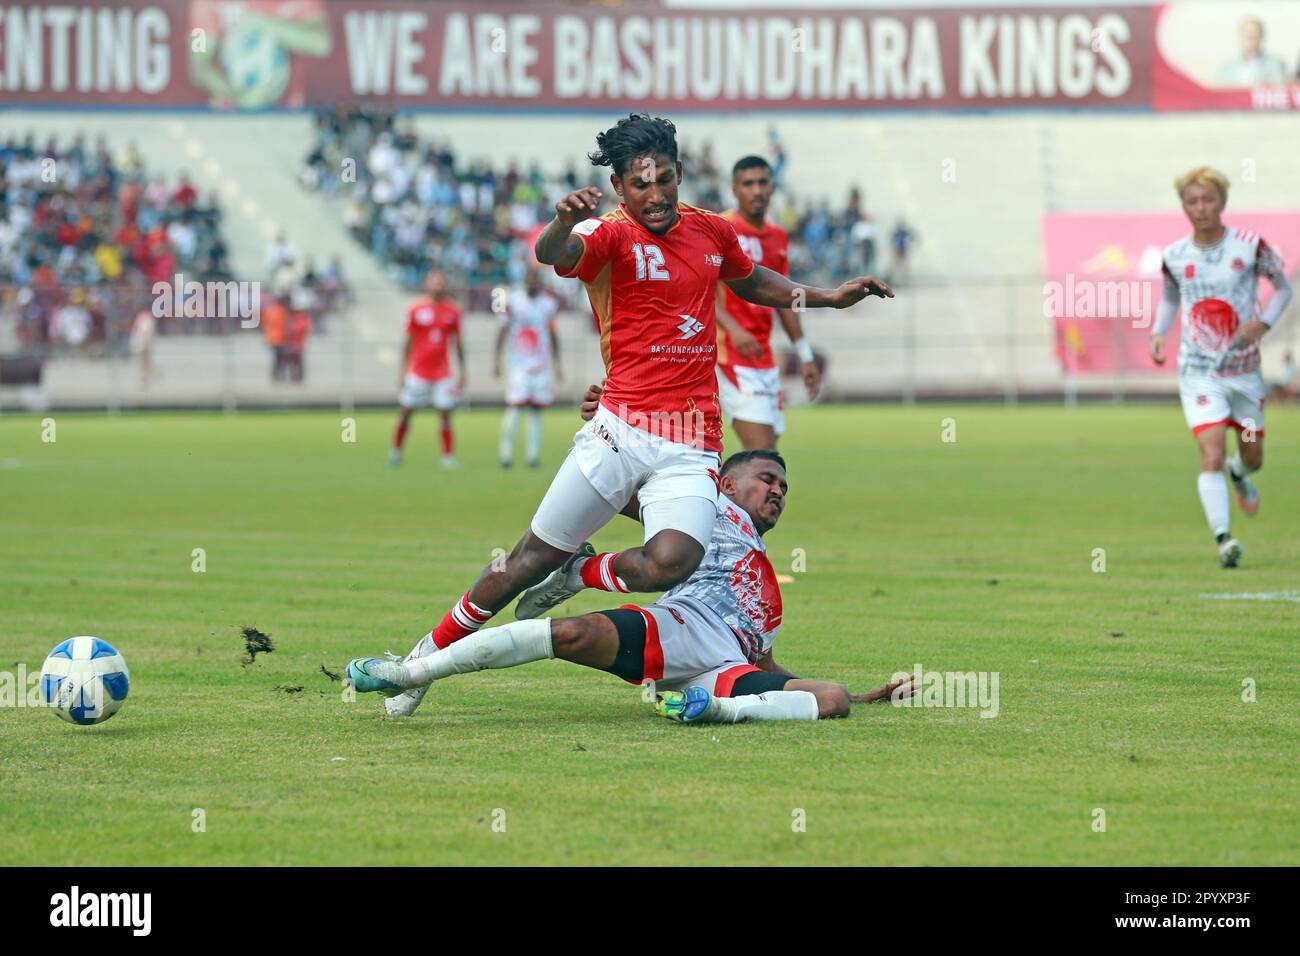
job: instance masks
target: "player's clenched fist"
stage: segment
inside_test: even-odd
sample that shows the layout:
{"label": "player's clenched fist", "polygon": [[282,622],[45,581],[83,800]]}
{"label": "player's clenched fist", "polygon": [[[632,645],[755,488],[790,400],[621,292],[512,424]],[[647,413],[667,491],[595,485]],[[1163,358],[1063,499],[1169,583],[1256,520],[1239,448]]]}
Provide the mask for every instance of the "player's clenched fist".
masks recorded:
{"label": "player's clenched fist", "polygon": [[894,298],[894,292],[885,282],[871,277],[857,277],[840,285],[832,294],[832,307],[842,309],[855,304],[868,296],[873,296],[885,298]]}
{"label": "player's clenched fist", "polygon": [[600,397],[603,392],[602,384],[592,384],[588,388],[580,407],[581,418],[585,421],[590,421],[594,416],[597,410]]}
{"label": "player's clenched fist", "polygon": [[572,226],[590,217],[596,212],[601,194],[599,189],[589,186],[577,190],[569,194],[556,203],[557,218],[565,225]]}

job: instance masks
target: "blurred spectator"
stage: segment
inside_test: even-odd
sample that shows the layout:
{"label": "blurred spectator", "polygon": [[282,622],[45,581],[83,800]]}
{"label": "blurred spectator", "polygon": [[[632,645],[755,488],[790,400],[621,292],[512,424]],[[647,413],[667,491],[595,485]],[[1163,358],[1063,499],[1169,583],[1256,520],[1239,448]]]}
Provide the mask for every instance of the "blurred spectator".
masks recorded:
{"label": "blurred spectator", "polygon": [[[162,177],[149,175],[133,143],[115,160],[102,136],[90,147],[84,135],[75,135],[66,146],[51,138],[38,150],[32,133],[25,137],[11,136],[0,145],[0,290],[6,318],[15,324],[20,346],[37,351],[56,345],[99,354],[125,354],[139,311],[153,305],[153,282],[174,283],[177,271],[189,278],[230,277],[217,200],[204,205],[186,174],[172,186]],[[167,334],[201,328],[204,318],[165,317],[155,323],[154,332]],[[206,317],[207,332],[223,331],[223,317]]]}
{"label": "blurred spectator", "polygon": [[[485,160],[462,161],[446,141],[420,141],[408,119],[399,125],[391,112],[374,107],[321,109],[315,117],[316,139],[305,156],[299,179],[304,188],[328,194],[341,193],[343,221],[353,238],[382,262],[394,279],[409,288],[419,288],[430,269],[442,269],[456,286],[468,287],[470,309],[489,309],[491,288],[518,283],[534,263],[532,244],[541,226],[553,218],[555,201],[584,184],[600,187],[606,209],[617,201],[608,184],[608,171],[567,160],[559,171],[544,172],[536,165],[509,158],[495,165]],[[842,277],[875,269],[877,228],[856,187],[843,208],[833,213],[827,201],[796,203],[787,189],[779,193],[772,214],[791,233],[790,270],[796,281],[836,284]],[[711,143],[680,142],[679,156],[684,168],[682,201],[719,211],[730,204],[730,161],[719,162]],[[787,157],[775,126],[767,133],[776,175],[788,171]],[[573,282],[547,283],[571,307],[579,304],[580,290]],[[349,158],[355,159],[355,183],[339,176]]]}
{"label": "blurred spectator", "polygon": [[292,267],[294,260],[294,251],[291,243],[284,232],[280,231],[268,245],[265,256],[265,269],[268,277],[274,281],[276,274],[286,267]]}
{"label": "blurred spectator", "polygon": [[279,296],[273,296],[261,309],[261,325],[265,339],[272,352],[271,381],[274,383],[283,380],[288,369],[287,352],[289,312]]}
{"label": "blurred spectator", "polygon": [[296,383],[302,383],[304,379],[304,360],[305,346],[312,327],[312,320],[307,312],[296,310],[291,313],[286,336],[285,359],[287,374],[290,380]]}
{"label": "blurred spectator", "polygon": [[900,283],[905,281],[910,277],[909,270],[909,254],[911,246],[917,239],[916,234],[901,216],[896,221],[890,240],[892,257],[889,274],[890,283]]}
{"label": "blurred spectator", "polygon": [[50,321],[50,338],[56,342],[78,347],[87,341],[90,335],[92,324],[92,315],[86,306],[87,298],[85,289],[79,288],[72,293],[67,302],[55,308]]}
{"label": "blurred spectator", "polygon": [[152,368],[151,364],[153,340],[156,328],[156,321],[151,308],[143,305],[136,313],[131,323],[130,336],[130,350],[139,360],[141,384],[147,386],[152,377]]}

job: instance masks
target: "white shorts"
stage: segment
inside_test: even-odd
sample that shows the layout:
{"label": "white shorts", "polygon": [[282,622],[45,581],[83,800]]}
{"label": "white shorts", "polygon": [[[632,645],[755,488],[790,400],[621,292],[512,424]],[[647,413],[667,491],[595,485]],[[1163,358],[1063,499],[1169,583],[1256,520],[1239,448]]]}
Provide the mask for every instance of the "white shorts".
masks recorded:
{"label": "white shorts", "polygon": [[537,406],[548,406],[553,403],[552,376],[550,371],[531,372],[511,368],[507,374],[505,401],[508,406],[532,405]]}
{"label": "white shorts", "polygon": [[595,416],[575,434],[573,446],[534,515],[531,527],[533,534],[554,547],[571,552],[612,519],[636,493],[639,498],[646,542],[663,529],[681,530],[708,548],[716,518],[719,454],[663,438],[626,423],[604,406],[599,407]]}
{"label": "white shorts", "polygon": [[428,380],[411,373],[407,373],[399,397],[399,403],[406,408],[415,408],[432,407],[439,410],[450,410],[456,407],[458,400],[458,391],[455,379],[451,376],[437,380]]}
{"label": "white shorts", "polygon": [[1241,432],[1251,428],[1256,436],[1264,433],[1264,401],[1267,394],[1267,387],[1258,371],[1234,376],[1196,376],[1180,377],[1179,390],[1186,421],[1193,435],[1218,425],[1227,425]]}
{"label": "white shorts", "polygon": [[644,679],[654,680],[656,688],[662,690],[680,690],[698,683],[716,696],[730,696],[737,677],[762,670],[747,660],[736,638],[721,620],[692,601],[669,597],[650,606],[637,608],[647,619]]}
{"label": "white shorts", "polygon": [[784,433],[784,394],[780,386],[780,376],[777,368],[760,369],[743,366],[724,366],[719,365],[716,370],[719,387],[719,395],[723,411],[729,421],[738,420],[771,426],[777,436]]}

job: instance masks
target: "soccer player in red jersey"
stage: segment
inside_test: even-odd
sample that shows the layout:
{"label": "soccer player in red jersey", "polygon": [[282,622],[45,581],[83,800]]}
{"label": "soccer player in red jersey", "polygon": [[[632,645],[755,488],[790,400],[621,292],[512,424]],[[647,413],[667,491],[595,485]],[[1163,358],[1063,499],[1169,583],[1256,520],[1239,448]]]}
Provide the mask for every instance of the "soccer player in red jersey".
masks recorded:
{"label": "soccer player in red jersey", "polygon": [[[804,385],[811,400],[820,392],[820,376],[810,344],[805,340],[798,314],[792,308],[758,306],[741,298],[725,282],[718,282],[719,349],[717,375],[722,408],[745,449],[774,449],[784,429],[784,398],[770,340],[774,310],[791,341],[800,360]],[[740,244],[751,260],[787,277],[788,273],[788,235],[780,226],[765,219],[774,189],[771,166],[762,157],[752,155],[741,158],[733,167],[732,191],[738,206],[721,214],[734,227]]]}
{"label": "soccer player in red jersey", "polygon": [[[398,416],[388,465],[395,468],[402,460],[403,448],[413,411],[419,407],[435,407],[441,414],[442,467],[455,467],[452,412],[465,385],[465,361],[460,328],[461,310],[448,293],[445,274],[435,270],[426,279],[426,295],[416,300],[408,311]],[[453,377],[447,352],[453,342],[455,347],[459,375]]]}
{"label": "soccer player in red jersey", "polygon": [[[594,219],[601,191],[592,186],[574,191],[556,204],[557,215],[539,236],[535,248],[538,261],[584,281],[597,320],[607,375],[596,416],[581,428],[526,532],[503,562],[494,561],[407,658],[422,657],[473,633],[526,588],[516,612],[519,618],[535,618],[586,586],[612,591],[663,591],[685,580],[701,562],[715,522],[722,430],[716,378],[716,285],[720,279],[747,302],[781,308],[801,296],[808,307],[846,308],[869,296],[893,297],[887,285],[873,278],[857,277],[834,289],[798,288],[786,277],[753,263],[740,247],[733,227],[719,216],[677,201],[682,171],[672,122],[635,113],[597,136],[598,150],[589,157],[594,165],[612,167],[611,186],[622,201],[615,210]],[[638,499],[645,546],[597,555],[586,540],[625,507],[635,493]],[[420,687],[387,700],[385,707],[394,716],[412,713],[424,692]]]}

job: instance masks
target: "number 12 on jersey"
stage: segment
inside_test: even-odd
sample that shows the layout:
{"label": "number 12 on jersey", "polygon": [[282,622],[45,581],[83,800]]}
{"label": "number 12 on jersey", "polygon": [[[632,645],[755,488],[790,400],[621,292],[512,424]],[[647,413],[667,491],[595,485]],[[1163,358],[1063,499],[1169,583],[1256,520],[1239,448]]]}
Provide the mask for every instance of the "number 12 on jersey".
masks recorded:
{"label": "number 12 on jersey", "polygon": [[669,275],[665,267],[662,253],[658,246],[653,244],[633,243],[632,248],[636,262],[636,279],[667,280]]}

